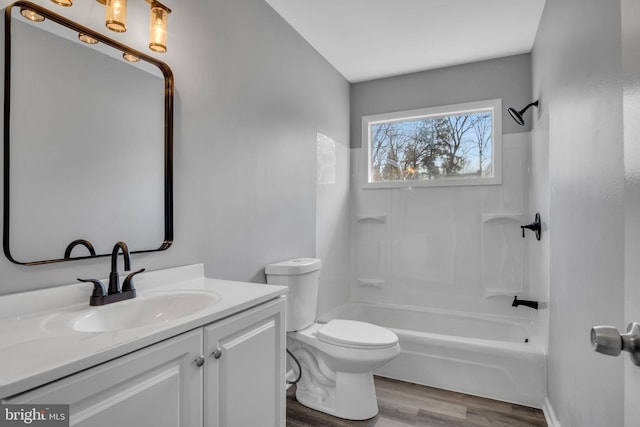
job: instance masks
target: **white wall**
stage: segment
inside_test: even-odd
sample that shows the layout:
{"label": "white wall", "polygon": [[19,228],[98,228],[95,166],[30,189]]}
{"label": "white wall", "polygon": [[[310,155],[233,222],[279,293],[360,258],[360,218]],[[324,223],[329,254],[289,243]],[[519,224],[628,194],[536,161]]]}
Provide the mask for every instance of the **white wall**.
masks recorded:
{"label": "white wall", "polygon": [[[175,74],[174,191],[175,241],[169,251],[133,256],[134,268],[156,269],[204,261],[207,274],[213,277],[264,282],[263,267],[266,263],[292,257],[316,255],[317,134],[321,133],[342,144],[347,144],[349,128],[349,83],[338,73],[262,0],[195,0],[184,2],[170,0],[165,2],[173,11],[169,18],[168,53],[157,56],[169,64]],[[109,269],[108,258],[32,267],[17,266],[3,257],[0,261],[0,294],[74,282],[76,277],[105,277]],[[122,35],[104,32],[147,53],[148,7],[145,2],[130,2],[129,31]],[[46,0],[35,0],[40,4],[59,13],[72,15],[77,8],[63,9]],[[91,16],[74,17],[82,24],[101,12],[102,6],[93,1]]]}
{"label": "white wall", "polygon": [[548,399],[562,427],[623,426],[623,358],[606,357],[592,351],[589,341],[589,329],[596,324],[623,326],[624,262],[623,165],[620,1],[576,0],[547,0],[532,54],[534,98],[540,98],[540,118],[534,125],[534,143],[543,144],[536,158],[548,148],[549,174],[548,183],[538,181],[540,187],[548,186],[549,207],[548,230],[550,261],[550,330],[548,360]]}

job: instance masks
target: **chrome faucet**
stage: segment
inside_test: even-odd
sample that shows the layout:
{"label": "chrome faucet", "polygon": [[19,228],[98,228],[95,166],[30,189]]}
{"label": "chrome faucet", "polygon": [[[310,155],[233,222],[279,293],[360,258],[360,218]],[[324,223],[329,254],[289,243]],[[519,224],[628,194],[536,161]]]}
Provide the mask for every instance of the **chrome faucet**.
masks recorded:
{"label": "chrome faucet", "polygon": [[144,268],[128,274],[123,283],[122,289],[120,290],[118,268],[118,256],[121,251],[124,258],[124,267],[125,271],[130,271],[130,266],[131,262],[128,248],[126,244],[120,241],[115,244],[112,251],[111,260],[111,269],[108,288],[99,280],[95,279],[76,279],[82,282],[92,283],[94,287],[90,300],[90,305],[95,306],[103,305],[128,299],[135,298],[136,291],[133,285],[133,276],[146,270]]}

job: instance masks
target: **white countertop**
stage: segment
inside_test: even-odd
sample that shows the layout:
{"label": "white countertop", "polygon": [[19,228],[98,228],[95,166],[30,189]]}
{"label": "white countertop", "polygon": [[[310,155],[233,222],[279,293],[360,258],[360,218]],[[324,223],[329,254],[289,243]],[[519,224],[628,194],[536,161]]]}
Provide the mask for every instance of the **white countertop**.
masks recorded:
{"label": "white countertop", "polygon": [[[57,321],[63,315],[103,309],[108,306],[90,307],[88,302],[92,287],[86,284],[76,284],[29,292],[0,296],[0,370],[0,399],[6,398],[134,351],[163,340],[229,316],[272,299],[286,295],[287,287],[205,278],[202,264],[193,265],[138,274],[133,281],[139,297],[163,291],[195,290],[214,293],[220,298],[218,302],[194,314],[161,323],[127,329],[104,332],[87,332],[77,331],[70,327],[61,327],[62,322]],[[133,299],[112,304],[132,304]]]}

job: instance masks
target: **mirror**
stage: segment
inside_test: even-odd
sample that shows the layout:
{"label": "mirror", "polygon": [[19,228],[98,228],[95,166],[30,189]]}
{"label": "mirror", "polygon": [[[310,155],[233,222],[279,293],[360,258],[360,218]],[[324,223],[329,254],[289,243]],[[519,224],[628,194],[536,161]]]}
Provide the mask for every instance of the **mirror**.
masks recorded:
{"label": "mirror", "polygon": [[[125,241],[133,254],[167,249],[173,241],[172,187],[173,76],[166,64],[30,2],[17,1],[5,9],[4,210],[3,250],[13,263],[33,265],[110,255],[114,242]],[[21,13],[25,8],[44,18],[42,22],[29,21]],[[95,40],[97,44],[88,44],[79,40],[80,32]],[[123,59],[124,52],[138,58],[139,62],[129,62]],[[89,253],[92,247],[97,255]]]}

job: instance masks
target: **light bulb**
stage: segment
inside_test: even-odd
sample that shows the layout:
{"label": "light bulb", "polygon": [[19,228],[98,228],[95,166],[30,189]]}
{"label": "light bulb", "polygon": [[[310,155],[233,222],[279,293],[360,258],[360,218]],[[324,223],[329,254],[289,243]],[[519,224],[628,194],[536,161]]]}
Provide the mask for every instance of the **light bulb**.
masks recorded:
{"label": "light bulb", "polygon": [[32,9],[24,8],[24,7],[20,9],[20,11],[21,15],[25,18],[32,21],[37,22],[42,22],[46,19],[44,17],[33,10]]}
{"label": "light bulb", "polygon": [[152,51],[162,53],[167,52],[167,24],[168,16],[171,10],[156,1],[151,1],[150,22],[150,36],[149,47]]}
{"label": "light bulb", "polygon": [[105,14],[105,23],[106,27],[112,31],[117,32],[125,32],[126,28],[127,0],[107,0],[106,3]]}
{"label": "light bulb", "polygon": [[96,44],[99,42],[96,39],[86,34],[82,33],[78,33],[78,38],[83,42],[89,44]]}
{"label": "light bulb", "polygon": [[52,2],[61,6],[68,7],[72,6],[73,2],[72,0],[51,0]]}
{"label": "light bulb", "polygon": [[139,62],[140,60],[140,58],[130,53],[126,52],[124,53],[123,54],[123,59],[129,62]]}

